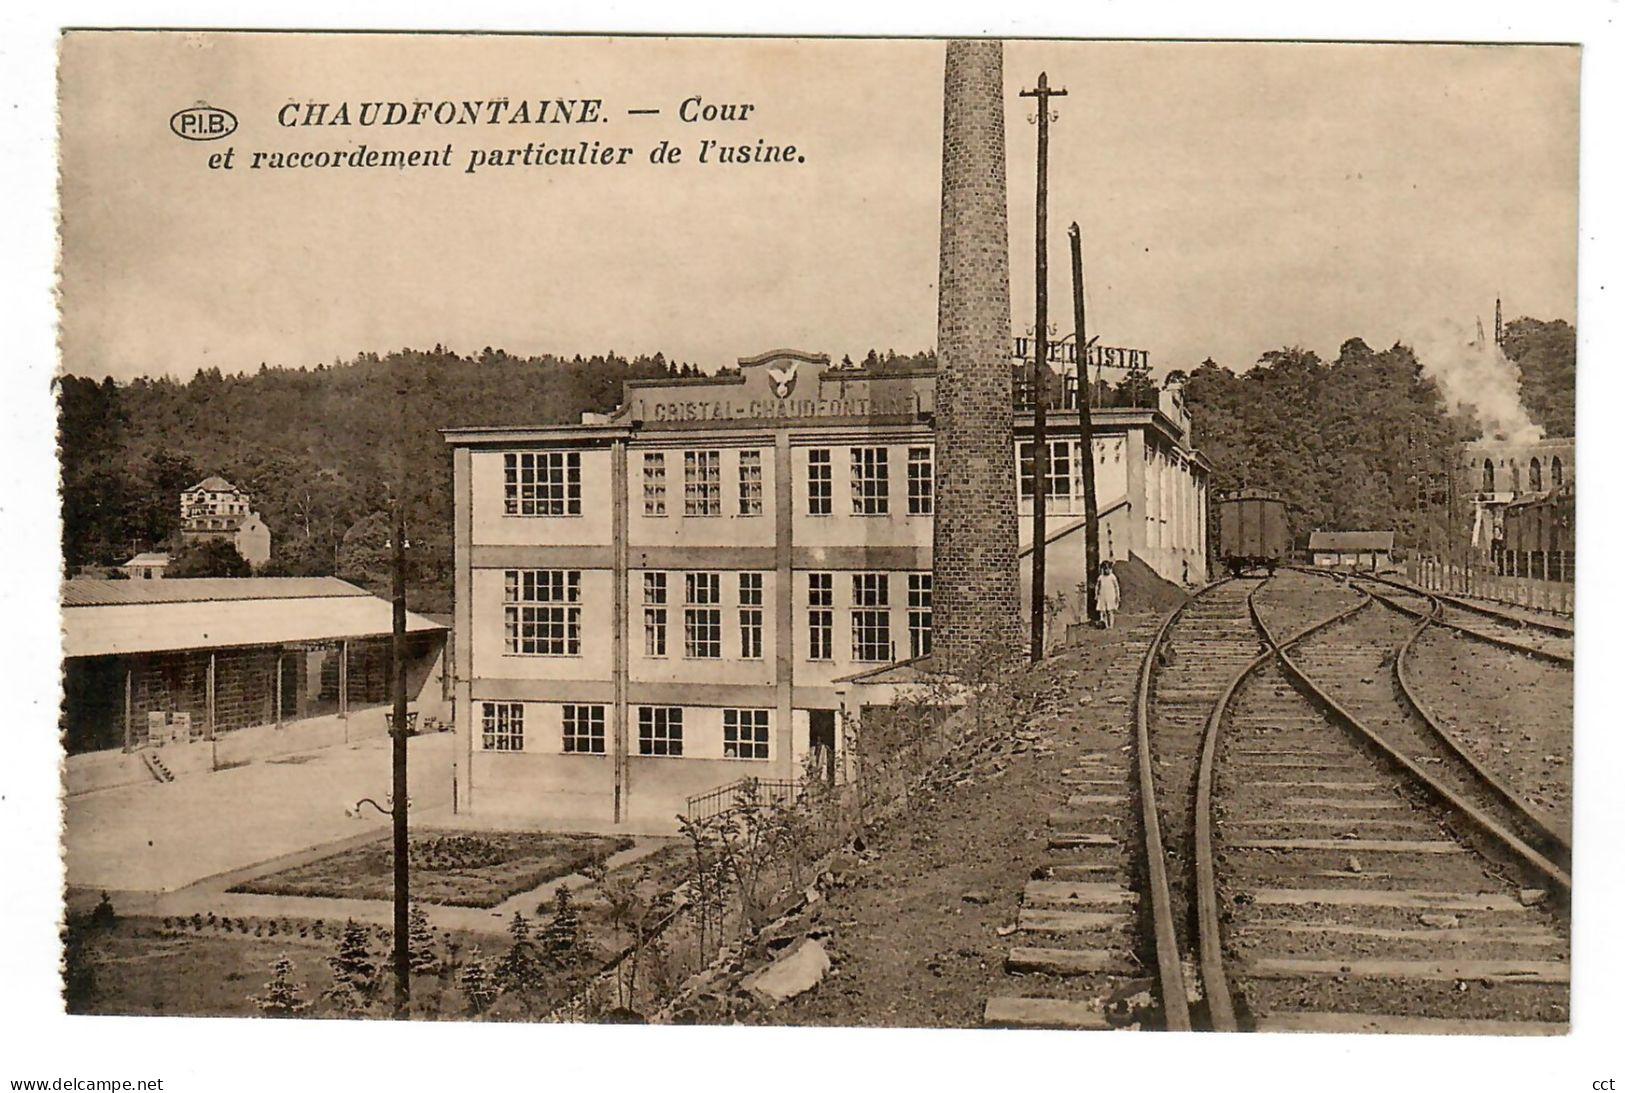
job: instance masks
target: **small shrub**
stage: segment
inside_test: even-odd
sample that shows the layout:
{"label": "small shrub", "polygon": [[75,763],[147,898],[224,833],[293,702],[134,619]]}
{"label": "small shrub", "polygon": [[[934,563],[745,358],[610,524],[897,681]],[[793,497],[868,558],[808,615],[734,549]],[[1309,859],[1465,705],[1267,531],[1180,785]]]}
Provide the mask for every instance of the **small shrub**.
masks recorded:
{"label": "small shrub", "polygon": [[534,1008],[546,987],[546,967],[542,952],[532,936],[529,924],[518,911],[509,924],[511,946],[492,972],[493,987],[515,995],[528,1012]]}
{"label": "small shrub", "polygon": [[470,952],[468,961],[463,968],[459,981],[468,1014],[478,1015],[486,1011],[497,997],[498,990],[490,970],[482,959],[479,948],[475,946]]}
{"label": "small shrub", "polygon": [[97,983],[94,966],[85,949],[85,933],[82,927],[70,922],[62,933],[63,953],[62,973],[63,977],[63,993],[66,1010],[70,1013],[86,1012],[95,998]]}
{"label": "small shrub", "polygon": [[431,973],[438,969],[440,963],[436,947],[435,936],[429,924],[427,916],[420,906],[412,905],[409,914],[409,952],[412,971],[418,973]]}
{"label": "small shrub", "polygon": [[284,954],[273,964],[273,978],[265,984],[263,995],[250,998],[266,1017],[288,1017],[295,1016],[307,1008],[310,1003],[302,998],[303,985],[292,983],[292,961]]}
{"label": "small shrub", "polygon": [[352,921],[347,922],[334,956],[329,959],[334,981],[333,988],[325,995],[347,1012],[355,1012],[345,1008],[358,1001],[363,1008],[377,988],[379,968],[372,955],[367,927]]}
{"label": "small shrub", "polygon": [[568,967],[576,963],[580,957],[581,927],[579,915],[575,909],[569,889],[561,884],[556,888],[552,911],[552,918],[542,934],[542,948],[544,959],[551,965],[557,967]]}

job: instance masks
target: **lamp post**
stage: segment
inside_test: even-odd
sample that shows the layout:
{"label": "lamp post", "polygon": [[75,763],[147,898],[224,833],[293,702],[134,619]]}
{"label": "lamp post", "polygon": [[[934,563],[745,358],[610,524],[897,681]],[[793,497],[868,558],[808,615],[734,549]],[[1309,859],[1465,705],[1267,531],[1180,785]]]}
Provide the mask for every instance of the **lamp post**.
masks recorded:
{"label": "lamp post", "polygon": [[406,572],[405,499],[407,472],[407,448],[405,415],[407,398],[404,358],[397,362],[397,411],[396,436],[397,484],[393,516],[392,553],[392,662],[393,673],[392,776],[391,814],[393,835],[393,962],[395,975],[394,1008],[396,1019],[406,1019],[410,1009],[408,786],[408,725],[405,669],[406,635]]}

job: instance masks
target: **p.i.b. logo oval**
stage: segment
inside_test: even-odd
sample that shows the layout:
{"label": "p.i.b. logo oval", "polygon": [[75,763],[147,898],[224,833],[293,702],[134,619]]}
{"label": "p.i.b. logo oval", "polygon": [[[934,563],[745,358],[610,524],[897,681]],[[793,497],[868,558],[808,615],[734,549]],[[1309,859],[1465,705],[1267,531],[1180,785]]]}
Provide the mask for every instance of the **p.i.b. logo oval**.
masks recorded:
{"label": "p.i.b. logo oval", "polygon": [[229,135],[237,129],[237,118],[230,111],[202,104],[177,110],[170,118],[170,128],[175,135],[191,141],[208,141],[220,139]]}

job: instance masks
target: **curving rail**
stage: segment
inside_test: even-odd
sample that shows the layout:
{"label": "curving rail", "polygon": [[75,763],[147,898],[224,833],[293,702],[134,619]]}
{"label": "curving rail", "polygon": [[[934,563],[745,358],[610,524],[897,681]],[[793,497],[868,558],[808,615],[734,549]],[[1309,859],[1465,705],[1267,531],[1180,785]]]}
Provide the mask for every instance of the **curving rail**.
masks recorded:
{"label": "curving rail", "polygon": [[[1545,812],[1534,807],[1502,779],[1484,766],[1468,751],[1419,695],[1411,673],[1411,658],[1417,643],[1430,624],[1437,623],[1438,606],[1436,602],[1434,615],[1423,619],[1422,624],[1415,627],[1396,655],[1394,665],[1400,692],[1412,709],[1440,743],[1529,828],[1537,833],[1547,856],[1567,869],[1572,851],[1571,838],[1560,829]],[[1377,596],[1381,601],[1408,614],[1412,612],[1387,597]],[[1433,600],[1432,594],[1420,593]]]}
{"label": "curving rail", "polygon": [[[1361,576],[1360,581],[1382,583],[1409,595],[1426,597],[1434,607],[1427,615],[1431,624],[1493,646],[1572,669],[1573,653],[1518,641],[1456,622],[1444,617],[1443,611],[1445,603],[1462,608],[1462,601],[1381,578]],[[1386,594],[1366,588],[1366,592],[1397,610],[1418,619],[1424,619],[1424,614]],[[1484,609],[1474,607],[1462,609],[1475,610],[1505,625],[1518,627],[1525,621]],[[1573,634],[1548,627],[1533,626],[1571,639]]]}
{"label": "curving rail", "polygon": [[[1401,778],[1544,879],[1565,901],[1570,890],[1567,840],[1498,779],[1473,760],[1417,696],[1410,673],[1410,659],[1419,635],[1436,622],[1443,608],[1433,599],[1417,623],[1388,657],[1403,701],[1429,735],[1448,753],[1460,764],[1446,767],[1456,785],[1435,776],[1393,742],[1384,738],[1307,672],[1293,652],[1300,643],[1388,599],[1352,583],[1347,586],[1360,600],[1283,636],[1272,630],[1260,611],[1257,593],[1271,583],[1263,580],[1246,595],[1247,616],[1262,640],[1263,650],[1243,663],[1231,658],[1225,682],[1201,724],[1195,775],[1190,861],[1194,890],[1191,894],[1192,946],[1206,1013],[1197,1012],[1196,1025],[1229,1032],[1256,1022],[1227,973],[1219,890],[1216,863],[1215,767],[1227,716],[1247,678],[1267,665],[1277,665],[1282,678],[1320,710],[1319,717],[1350,732],[1358,746],[1401,774]],[[1167,647],[1185,608],[1225,580],[1208,586],[1164,620],[1146,652],[1140,675],[1136,719],[1139,781],[1159,977],[1169,1029],[1191,1029],[1193,1016],[1186,1003],[1179,934],[1164,853],[1167,844],[1159,823],[1151,735],[1154,675]],[[1429,1019],[1381,1018],[1377,1022],[1390,1030],[1438,1030]],[[1340,1029],[1360,1015],[1347,1013],[1329,1018]],[[1281,966],[1327,963],[1288,959],[1272,962]],[[1256,974],[1251,965],[1239,973],[1248,984]],[[1455,967],[1442,956],[1438,968]],[[1389,929],[1385,938],[1408,933]],[[1290,1025],[1272,1018],[1272,1028]],[[1428,595],[1407,587],[1409,595]]]}
{"label": "curving rail", "polygon": [[[1570,871],[1438,779],[1368,726],[1315,682],[1289,654],[1288,650],[1313,633],[1340,619],[1334,618],[1283,640],[1275,637],[1255,612],[1255,622],[1267,641],[1273,646],[1288,677],[1311,698],[1407,775],[1428,794],[1457,812],[1482,833],[1512,853],[1529,867],[1567,892],[1572,890]],[[1491,787],[1493,795],[1500,796],[1477,763],[1468,760],[1465,764],[1479,783]],[[1453,740],[1432,719],[1424,718],[1429,727],[1449,749],[1458,751]],[[1425,618],[1406,641],[1407,647],[1430,622]],[[1370,593],[1356,586],[1350,586],[1367,597],[1366,603],[1374,601]],[[1399,658],[1395,656],[1395,669],[1397,674]],[[1545,827],[1536,822],[1536,831]]]}
{"label": "curving rail", "polygon": [[1172,899],[1167,878],[1166,857],[1157,807],[1154,774],[1151,756],[1149,717],[1152,676],[1173,625],[1193,601],[1225,582],[1221,580],[1205,586],[1165,617],[1149,645],[1141,667],[1136,703],[1136,749],[1142,829],[1146,849],[1147,871],[1159,984],[1166,1026],[1170,1031],[1189,1031],[1192,1026],[1172,910]]}

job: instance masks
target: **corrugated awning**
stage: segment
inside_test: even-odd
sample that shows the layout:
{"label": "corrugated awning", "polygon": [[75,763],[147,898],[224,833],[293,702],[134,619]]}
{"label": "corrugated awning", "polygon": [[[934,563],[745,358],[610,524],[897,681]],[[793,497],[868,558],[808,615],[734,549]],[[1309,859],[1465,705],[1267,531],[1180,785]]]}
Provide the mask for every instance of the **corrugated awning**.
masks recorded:
{"label": "corrugated awning", "polygon": [[[67,605],[63,611],[63,655],[67,658],[208,649],[383,636],[392,633],[392,604],[364,592],[359,595],[225,601]],[[446,628],[420,615],[407,612],[408,633],[443,633]]]}

